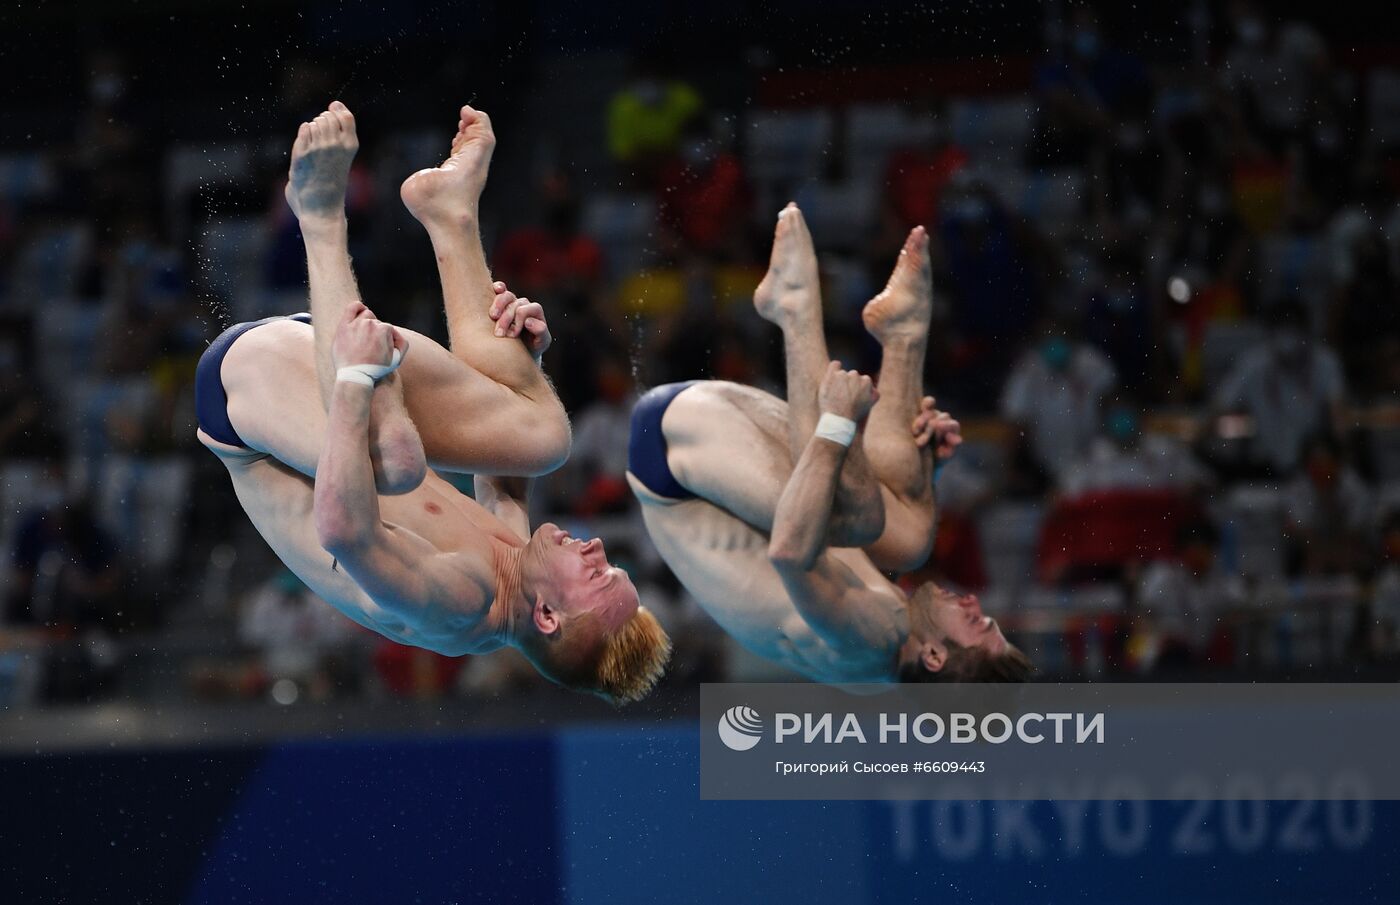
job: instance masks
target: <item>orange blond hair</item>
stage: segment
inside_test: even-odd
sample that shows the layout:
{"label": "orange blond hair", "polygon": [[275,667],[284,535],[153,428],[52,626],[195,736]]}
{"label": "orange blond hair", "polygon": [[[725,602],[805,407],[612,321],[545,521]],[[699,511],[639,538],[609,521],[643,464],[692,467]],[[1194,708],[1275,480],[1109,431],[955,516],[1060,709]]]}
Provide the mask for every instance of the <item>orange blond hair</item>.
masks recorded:
{"label": "orange blond hair", "polygon": [[595,694],[615,704],[632,703],[645,697],[655,686],[663,674],[670,658],[672,646],[669,637],[654,616],[644,607],[639,607],[628,621],[609,634],[601,630],[593,613],[587,612],[566,619],[556,634],[521,647],[543,676],[574,690]]}
{"label": "orange blond hair", "polygon": [[672,647],[669,637],[656,618],[644,607],[639,607],[628,622],[606,638],[597,665],[592,691],[618,704],[635,702],[646,696],[660,680],[670,659]]}

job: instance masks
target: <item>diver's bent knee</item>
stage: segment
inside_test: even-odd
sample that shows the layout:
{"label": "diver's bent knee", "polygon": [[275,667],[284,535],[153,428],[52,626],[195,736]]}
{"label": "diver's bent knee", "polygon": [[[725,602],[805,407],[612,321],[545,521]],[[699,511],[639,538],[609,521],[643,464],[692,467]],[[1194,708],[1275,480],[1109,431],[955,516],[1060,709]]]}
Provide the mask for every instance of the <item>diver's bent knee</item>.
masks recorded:
{"label": "diver's bent knee", "polygon": [[572,433],[566,417],[562,417],[559,421],[546,430],[538,449],[541,467],[539,473],[544,474],[555,471],[565,463],[570,455],[572,443]]}
{"label": "diver's bent knee", "polygon": [[933,537],[912,539],[899,532],[887,532],[863,548],[874,564],[882,571],[892,573],[906,573],[922,567],[930,557],[933,547]]}
{"label": "diver's bent knee", "polygon": [[551,411],[535,411],[523,418],[520,424],[520,441],[516,448],[520,459],[518,469],[522,477],[541,476],[555,471],[567,461],[571,450],[572,436],[568,418],[561,405]]}

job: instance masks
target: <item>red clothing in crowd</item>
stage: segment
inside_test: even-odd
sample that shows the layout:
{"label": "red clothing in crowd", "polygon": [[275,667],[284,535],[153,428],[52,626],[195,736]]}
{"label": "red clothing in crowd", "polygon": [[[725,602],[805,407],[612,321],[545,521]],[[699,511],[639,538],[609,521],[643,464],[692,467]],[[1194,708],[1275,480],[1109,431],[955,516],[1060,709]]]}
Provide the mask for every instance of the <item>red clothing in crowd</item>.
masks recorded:
{"label": "red clothing in crowd", "polygon": [[603,271],[603,254],[597,243],[585,235],[560,235],[536,226],[518,230],[505,237],[498,248],[493,263],[501,277],[518,293],[527,293],[568,283],[588,285],[601,279]]}
{"label": "red clothing in crowd", "polygon": [[698,172],[679,162],[673,163],[663,171],[660,181],[660,211],[662,219],[690,248],[700,251],[715,251],[740,228],[747,215],[750,198],[749,191],[741,163],[735,155],[727,153],[717,156],[709,166]]}
{"label": "red clothing in crowd", "polygon": [[950,146],[934,151],[911,150],[899,151],[892,155],[887,170],[886,179],[891,205],[905,230],[920,225],[932,228],[935,224],[942,192],[954,174],[968,163],[968,155],[960,148]]}

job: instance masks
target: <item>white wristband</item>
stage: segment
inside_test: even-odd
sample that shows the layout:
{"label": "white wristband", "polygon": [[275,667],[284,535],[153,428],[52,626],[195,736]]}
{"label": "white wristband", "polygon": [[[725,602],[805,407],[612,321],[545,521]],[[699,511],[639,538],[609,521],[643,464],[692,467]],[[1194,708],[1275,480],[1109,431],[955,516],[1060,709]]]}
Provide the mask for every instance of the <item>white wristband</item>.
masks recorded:
{"label": "white wristband", "polygon": [[345,366],[338,369],[336,375],[336,382],[344,381],[358,383],[368,386],[372,386],[379,380],[396,370],[402,362],[402,354],[398,348],[393,348],[391,362],[386,365],[362,364]]}
{"label": "white wristband", "polygon": [[849,447],[853,441],[857,431],[857,423],[851,419],[828,412],[821,415],[815,430],[815,436],[835,442],[845,447]]}

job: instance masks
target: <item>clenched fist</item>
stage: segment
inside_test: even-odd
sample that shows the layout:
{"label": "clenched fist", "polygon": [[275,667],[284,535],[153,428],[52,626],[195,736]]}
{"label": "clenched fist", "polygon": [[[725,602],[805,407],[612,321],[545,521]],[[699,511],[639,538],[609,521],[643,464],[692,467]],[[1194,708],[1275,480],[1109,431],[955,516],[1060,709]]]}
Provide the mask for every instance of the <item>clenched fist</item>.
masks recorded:
{"label": "clenched fist", "polygon": [[818,394],[819,408],[824,413],[830,413],[858,422],[866,416],[878,398],[878,392],[869,377],[852,370],[843,370],[838,362],[831,361],[825,373]]}
{"label": "clenched fist", "polygon": [[397,329],[381,321],[362,303],[356,302],[347,308],[345,315],[337,328],[332,347],[332,360],[335,368],[356,365],[390,365],[394,348],[400,349],[400,355],[406,355],[408,346],[407,341]]}

